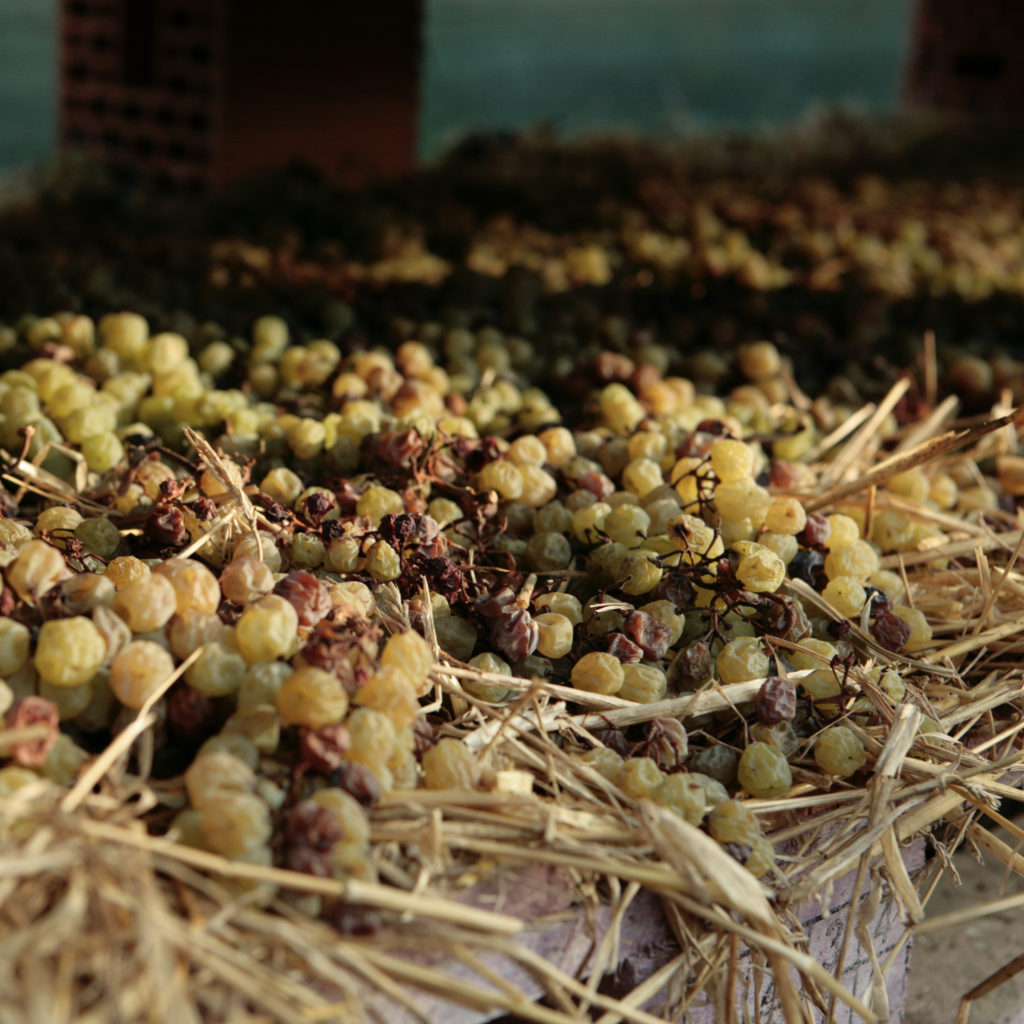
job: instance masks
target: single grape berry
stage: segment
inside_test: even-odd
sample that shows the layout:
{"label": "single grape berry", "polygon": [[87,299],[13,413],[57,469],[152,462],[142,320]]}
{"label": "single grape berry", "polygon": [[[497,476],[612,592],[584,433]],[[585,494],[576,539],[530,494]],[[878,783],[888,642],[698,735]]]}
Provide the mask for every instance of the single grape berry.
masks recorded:
{"label": "single grape berry", "polygon": [[656,662],[664,657],[671,643],[672,631],[670,627],[653,616],[643,611],[638,610],[629,613],[626,617],[623,626],[623,632],[641,648],[645,657]]}
{"label": "single grape berry", "polygon": [[755,700],[756,712],[760,721],[766,724],[771,725],[792,720],[796,710],[796,686],[786,678],[768,677],[760,689]]}
{"label": "single grape berry", "polygon": [[607,651],[624,664],[635,664],[640,662],[644,655],[643,649],[623,633],[614,632],[608,634],[605,639]]}
{"label": "single grape berry", "polygon": [[827,544],[831,535],[831,524],[827,517],[816,512],[811,512],[807,514],[805,525],[798,535],[798,539],[802,545],[811,548],[818,548]]}
{"label": "single grape berry", "polygon": [[815,760],[823,772],[843,778],[848,777],[865,765],[866,759],[865,749],[859,738],[847,726],[833,726],[823,731],[818,738],[814,748]]}
{"label": "single grape berry", "polygon": [[879,612],[871,624],[870,629],[873,636],[879,645],[890,651],[898,651],[905,645],[911,634],[911,627],[906,621],[891,611],[885,610]]}
{"label": "single grape berry", "polygon": [[784,796],[792,784],[792,774],[785,756],[779,748],[765,742],[753,742],[742,753],[738,767],[738,780],[745,790],[753,796],[767,798]]}
{"label": "single grape berry", "polygon": [[494,621],[490,634],[491,641],[495,648],[507,657],[510,662],[520,662],[536,650],[539,637],[539,631],[528,610],[515,606],[503,610]]}
{"label": "single grape berry", "polygon": [[802,549],[793,557],[788,566],[788,571],[791,578],[799,580],[817,589],[824,583],[824,558],[818,550]]}

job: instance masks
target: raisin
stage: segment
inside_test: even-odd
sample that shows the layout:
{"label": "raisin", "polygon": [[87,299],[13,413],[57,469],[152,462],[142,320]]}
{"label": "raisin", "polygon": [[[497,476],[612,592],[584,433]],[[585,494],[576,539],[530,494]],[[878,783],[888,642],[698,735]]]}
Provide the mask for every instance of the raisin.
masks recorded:
{"label": "raisin", "polygon": [[17,701],[8,711],[5,722],[7,729],[23,729],[35,726],[44,726],[47,731],[41,738],[19,742],[13,745],[10,751],[13,761],[27,767],[36,767],[44,763],[59,734],[59,710],[53,702],[37,696],[28,696]]}
{"label": "raisin", "polygon": [[359,762],[344,762],[330,775],[330,784],[345,791],[364,806],[369,807],[374,805],[379,801],[382,791],[380,782],[370,767]]}
{"label": "raisin", "polygon": [[491,628],[490,639],[495,648],[507,657],[510,662],[519,662],[535,651],[539,638],[539,630],[528,610],[517,607],[504,609],[495,620]]}
{"label": "raisin", "polygon": [[474,601],[474,609],[482,616],[487,619],[496,619],[505,610],[513,605],[517,596],[515,590],[511,587],[507,586],[495,591],[478,595]]}
{"label": "raisin", "polygon": [[796,712],[796,687],[787,679],[771,676],[762,684],[755,700],[756,713],[760,721],[768,725],[791,721]]}
{"label": "raisin", "polygon": [[304,728],[300,731],[300,749],[303,760],[312,770],[326,774],[336,771],[343,764],[350,745],[349,732],[342,723],[333,723],[316,729]]}
{"label": "raisin", "polygon": [[826,516],[815,512],[808,512],[803,530],[797,536],[798,541],[807,548],[820,548],[828,543],[831,533],[831,525]]}
{"label": "raisin", "polygon": [[147,517],[144,526],[144,533],[146,537],[161,547],[177,547],[184,543],[188,536],[183,514],[179,508],[166,505],[157,505]]}
{"label": "raisin", "polygon": [[692,688],[706,681],[711,675],[712,658],[708,644],[703,641],[697,641],[678,652],[669,667],[669,678],[671,683],[682,688]]}
{"label": "raisin", "polygon": [[171,689],[166,699],[167,723],[168,732],[177,740],[188,746],[195,746],[216,732],[220,717],[213,701],[194,687],[180,683]]}
{"label": "raisin", "polygon": [[876,616],[870,627],[873,636],[880,646],[890,651],[898,651],[905,645],[911,634],[911,627],[906,621],[891,611],[883,610]]}
{"label": "raisin", "polygon": [[606,639],[606,650],[621,662],[632,664],[639,663],[642,659],[644,652],[640,646],[621,632],[609,633]]}
{"label": "raisin", "polygon": [[669,626],[647,613],[639,610],[628,614],[624,623],[624,632],[641,648],[648,659],[657,661],[664,657],[671,643],[672,632]]}
{"label": "raisin", "polygon": [[310,572],[300,569],[292,572],[278,581],[273,592],[289,601],[297,613],[300,628],[311,628],[326,616],[333,606],[330,595],[324,583]]}
{"label": "raisin", "polygon": [[802,549],[796,553],[789,563],[788,570],[790,577],[801,581],[817,589],[824,584],[824,558],[818,550]]}

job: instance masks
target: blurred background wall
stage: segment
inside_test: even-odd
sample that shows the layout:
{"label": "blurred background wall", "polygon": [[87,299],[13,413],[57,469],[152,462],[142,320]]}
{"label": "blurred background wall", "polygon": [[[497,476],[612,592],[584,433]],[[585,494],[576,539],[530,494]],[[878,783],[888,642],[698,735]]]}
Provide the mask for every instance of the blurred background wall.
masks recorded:
{"label": "blurred background wall", "polygon": [[[896,108],[908,45],[912,0],[428,0],[425,5],[419,151],[423,158],[434,156],[466,132],[520,129],[546,122],[563,136],[616,130],[658,136],[725,127],[752,130],[795,119],[815,105],[848,105],[865,112],[885,112]],[[56,139],[56,0],[0,0],[0,168],[46,159],[53,153]]]}

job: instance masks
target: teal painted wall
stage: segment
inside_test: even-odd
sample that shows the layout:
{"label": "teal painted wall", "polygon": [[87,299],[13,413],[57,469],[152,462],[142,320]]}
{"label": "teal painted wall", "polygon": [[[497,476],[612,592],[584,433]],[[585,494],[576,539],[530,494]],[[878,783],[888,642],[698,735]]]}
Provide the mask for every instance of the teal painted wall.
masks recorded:
{"label": "teal painted wall", "polygon": [[[758,128],[795,119],[816,103],[848,103],[869,111],[891,111],[897,102],[912,0],[426,0],[420,153],[428,158],[469,130],[523,129],[545,121],[567,136],[596,131],[628,131],[655,136],[716,127]],[[56,0],[0,0],[0,168],[47,158],[53,151],[56,134]]]}
{"label": "teal painted wall", "polygon": [[563,134],[628,130],[653,135],[722,127],[754,129],[795,119],[815,103],[850,104],[869,112],[891,111],[897,105],[904,57],[909,39],[911,0],[483,0],[434,0],[426,22],[421,152],[429,156],[467,130],[525,127],[546,119]]}
{"label": "teal painted wall", "polygon": [[52,154],[56,140],[56,0],[0,0],[0,167],[41,160]]}

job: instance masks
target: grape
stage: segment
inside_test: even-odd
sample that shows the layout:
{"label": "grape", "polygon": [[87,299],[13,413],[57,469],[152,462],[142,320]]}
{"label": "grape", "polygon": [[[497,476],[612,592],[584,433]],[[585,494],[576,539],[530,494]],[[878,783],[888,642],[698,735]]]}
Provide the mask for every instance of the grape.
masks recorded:
{"label": "grape", "polygon": [[281,683],[276,696],[276,705],[284,721],[289,724],[318,728],[339,722],[344,718],[349,706],[348,695],[341,682],[335,675],[318,668],[307,666],[296,669]]}
{"label": "grape", "polygon": [[663,698],[667,690],[667,681],[665,673],[656,666],[636,664],[622,664],[623,682],[617,695],[624,699],[642,703],[652,703]]}
{"label": "grape", "polygon": [[894,608],[894,613],[909,626],[910,633],[902,649],[906,652],[911,652],[919,650],[929,644],[932,638],[932,628],[920,610],[897,604]]}
{"label": "grape", "polygon": [[828,542],[832,548],[850,544],[861,539],[861,529],[856,520],[847,515],[839,513],[826,516],[828,525]]}
{"label": "grape", "polygon": [[120,586],[115,594],[112,607],[135,634],[152,632],[165,626],[177,609],[177,597],[174,586],[165,576],[151,574],[135,579]]}
{"label": "grape", "polygon": [[169,652],[151,640],[137,639],[125,644],[114,657],[110,667],[110,687],[117,698],[126,708],[139,709],[163,685],[174,670],[174,662]]}
{"label": "grape", "polygon": [[610,695],[617,693],[622,686],[625,678],[623,667],[615,657],[605,652],[592,652],[582,656],[572,668],[570,678],[573,686],[582,690]]}
{"label": "grape", "polygon": [[807,515],[801,502],[795,498],[780,496],[772,499],[765,516],[764,526],[767,530],[786,535],[798,535],[805,529],[807,522]]}
{"label": "grape", "polygon": [[720,481],[740,481],[751,478],[753,474],[754,457],[752,449],[744,442],[730,439],[724,439],[715,442],[710,446],[709,453],[712,469]]}
{"label": "grape", "polygon": [[573,624],[567,617],[557,612],[548,612],[533,616],[533,621],[538,631],[537,651],[543,656],[551,658],[559,658],[569,654],[573,644]]}
{"label": "grape", "polygon": [[713,838],[723,844],[737,843],[751,847],[760,836],[760,829],[756,817],[744,803],[734,798],[718,802],[711,810],[708,819],[708,829]]}
{"label": "grape", "polygon": [[762,742],[755,742],[747,746],[740,758],[738,768],[738,782],[754,797],[779,797],[785,795],[792,784],[792,775],[785,756],[778,747]]}
{"label": "grape", "polygon": [[876,616],[870,627],[871,633],[882,647],[890,651],[898,651],[902,649],[910,638],[911,632],[910,624],[891,611],[881,611]]}
{"label": "grape", "polygon": [[629,796],[634,798],[653,797],[665,778],[664,774],[653,759],[649,757],[632,757],[626,759],[613,782]]}
{"label": "grape", "polygon": [[0,617],[0,678],[8,677],[22,667],[29,659],[31,633],[27,626],[6,617]]}
{"label": "grape", "polygon": [[741,558],[736,568],[736,576],[746,589],[754,593],[771,593],[778,589],[786,577],[786,566],[782,558],[773,551],[764,547]]}
{"label": "grape", "polygon": [[762,647],[760,641],[753,637],[740,637],[728,642],[716,658],[715,664],[720,680],[724,683],[735,683],[768,676],[769,660]]}
{"label": "grape", "polygon": [[292,604],[278,595],[270,594],[247,606],[237,621],[235,634],[238,650],[249,665],[275,660],[289,654],[297,644],[298,616]]}
{"label": "grape", "polygon": [[107,649],[103,636],[90,619],[81,616],[45,621],[40,628],[34,662],[35,668],[42,680],[54,686],[73,687],[86,683],[95,675],[106,657]]}
{"label": "grape", "polygon": [[366,681],[356,692],[354,700],[359,705],[377,709],[390,717],[397,728],[408,726],[417,718],[420,710],[416,690],[410,678],[401,668],[394,666],[384,666],[372,675]]}
{"label": "grape", "polygon": [[35,604],[69,573],[59,550],[42,540],[30,540],[20,546],[14,561],[7,567],[6,574],[8,584],[22,600]]}
{"label": "grape", "polygon": [[186,670],[185,679],[188,685],[207,697],[223,697],[236,692],[246,672],[246,662],[237,651],[221,643],[206,643],[200,648],[197,660]]}
{"label": "grape", "polygon": [[530,567],[540,573],[553,571],[565,568],[572,559],[571,545],[567,537],[558,532],[537,532],[527,541],[526,554]]}
{"label": "grape", "polygon": [[809,548],[819,548],[828,544],[831,536],[831,524],[828,518],[816,512],[808,512],[806,516],[805,525],[798,535],[799,542]]}
{"label": "grape", "polygon": [[424,753],[421,761],[424,774],[424,782],[428,789],[474,789],[479,777],[479,767],[470,751],[458,740],[446,737],[439,740],[434,746]]}
{"label": "grape", "polygon": [[327,587],[318,577],[303,569],[293,571],[278,581],[274,587],[274,593],[286,599],[296,611],[299,629],[309,629],[322,619],[331,609],[332,603]]}
{"label": "grape", "polygon": [[59,734],[59,711],[55,704],[39,696],[26,696],[16,701],[7,712],[4,723],[7,729],[18,730],[35,726],[46,728],[42,738],[21,741],[10,745],[9,754],[13,760],[22,765],[34,767],[44,764]]}
{"label": "grape", "polygon": [[608,780],[614,782],[620,774],[624,761],[623,756],[616,751],[608,747],[596,747],[585,752],[580,758],[581,762],[592,768]]}
{"label": "grape", "polygon": [[866,764],[866,752],[860,739],[846,726],[833,726],[820,733],[814,747],[815,760],[824,773],[847,779]]}
{"label": "grape", "polygon": [[831,580],[844,576],[850,577],[863,581],[879,568],[878,555],[868,542],[859,539],[848,544],[832,546],[824,562],[826,576]]}
{"label": "grape", "polygon": [[534,599],[535,606],[539,612],[553,612],[565,616],[573,626],[581,625],[583,618],[583,611],[579,599],[573,595],[566,593],[554,592],[541,595]]}
{"label": "grape", "polygon": [[205,798],[200,821],[200,831],[205,842],[210,849],[225,856],[236,857],[251,853],[264,847],[270,840],[272,829],[269,809],[264,801],[256,795],[242,792],[209,796]]}
{"label": "grape", "polygon": [[209,802],[219,798],[244,795],[255,791],[257,779],[251,767],[238,757],[226,751],[209,749],[200,751],[184,775],[184,782],[192,807],[202,810]]}
{"label": "grape", "polygon": [[793,720],[796,709],[796,688],[789,680],[777,677],[768,677],[760,689],[755,702],[757,714],[761,722],[770,725]]}
{"label": "grape", "polygon": [[409,680],[417,696],[423,696],[429,691],[430,685],[428,675],[433,665],[433,654],[429,644],[417,633],[411,630],[400,633],[393,634],[384,646],[381,656],[381,664],[386,667],[394,667],[401,670]]}
{"label": "grape", "polygon": [[836,611],[847,617],[854,617],[858,615],[865,604],[867,595],[864,586],[855,576],[837,576],[829,580],[822,592],[823,598],[832,604]]}
{"label": "grape", "polygon": [[153,572],[167,577],[174,589],[176,600],[176,611],[180,613],[190,609],[207,613],[216,613],[221,597],[220,586],[216,577],[206,566],[190,559],[175,559],[166,560],[155,568]]}
{"label": "grape", "polygon": [[699,825],[707,809],[705,789],[687,773],[678,773],[667,776],[657,787],[652,794],[652,799],[657,803],[670,809],[692,825]]}
{"label": "grape", "polygon": [[495,618],[490,631],[491,644],[514,662],[521,661],[536,650],[539,639],[539,630],[528,610],[514,605],[505,609]]}
{"label": "grape", "polygon": [[737,772],[738,756],[736,752],[723,744],[715,744],[696,752],[690,759],[690,766],[692,771],[709,777],[723,785],[731,784],[736,777]]}

